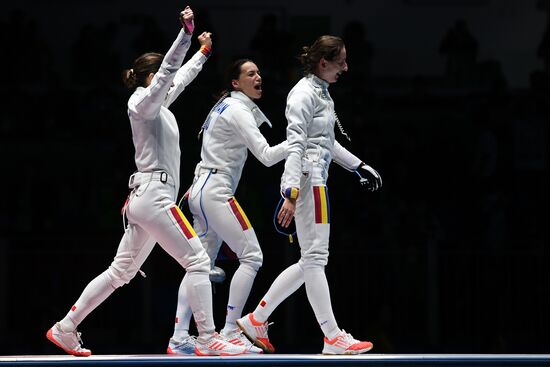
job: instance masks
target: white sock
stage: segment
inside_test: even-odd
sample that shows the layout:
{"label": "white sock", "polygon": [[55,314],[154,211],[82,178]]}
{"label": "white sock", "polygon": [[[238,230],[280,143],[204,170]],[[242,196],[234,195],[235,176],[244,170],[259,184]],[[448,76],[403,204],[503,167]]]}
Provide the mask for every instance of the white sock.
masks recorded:
{"label": "white sock", "polygon": [[188,272],[186,276],[188,278],[186,281],[186,292],[188,301],[193,313],[199,335],[199,340],[204,342],[212,337],[215,331],[212,308],[212,295],[211,284],[208,273],[196,272]]}
{"label": "white sock", "polygon": [[112,285],[106,270],[90,282],[86,287],[77,301],[66,315],[64,319],[60,321],[61,329],[65,332],[73,332],[77,327],[85,318],[92,311],[98,306],[114,292],[115,288]]}
{"label": "white sock", "polygon": [[304,268],[304,275],[306,286],[306,291],[308,299],[312,307],[318,322],[324,334],[328,339],[332,339],[338,335],[340,331],[337,325],[332,309],[328,284],[324,270],[324,266],[316,266]]}
{"label": "white sock", "polygon": [[300,264],[296,263],[284,270],[275,280],[264,297],[256,308],[253,313],[255,319],[259,322],[265,322],[278,305],[297,290],[304,282],[304,275],[303,270]]}
{"label": "white sock", "polygon": [[225,325],[222,331],[228,333],[237,329],[236,320],[242,316],[242,311],[250,293],[257,271],[248,265],[244,264],[241,264],[233,276],[231,281]]}
{"label": "white sock", "polygon": [[172,338],[177,341],[182,341],[189,336],[189,327],[192,315],[192,311],[187,296],[187,283],[188,279],[187,273],[181,281],[178,293],[178,298],[175,322],[174,331]]}

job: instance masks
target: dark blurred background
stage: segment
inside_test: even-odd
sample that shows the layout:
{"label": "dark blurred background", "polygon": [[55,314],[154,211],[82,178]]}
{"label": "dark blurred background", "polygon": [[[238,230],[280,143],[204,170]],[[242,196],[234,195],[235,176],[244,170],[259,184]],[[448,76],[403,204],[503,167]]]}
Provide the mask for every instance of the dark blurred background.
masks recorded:
{"label": "dark blurred background", "polygon": [[[550,0],[464,0],[206,1],[199,2],[103,0],[35,0],[3,4],[0,22],[2,77],[0,120],[0,157],[2,164],[0,211],[0,355],[61,353],[43,337],[48,327],[64,316],[88,282],[110,264],[123,231],[120,209],[126,197],[128,176],[135,170],[130,125],[125,111],[129,93],[120,83],[120,72],[144,51],[165,52],[178,32],[177,14],[188,3],[195,9],[197,30],[214,32],[213,54],[201,73],[171,108],[180,123],[182,155],[182,191],[189,186],[201,146],[196,136],[220,86],[222,72],[231,60],[244,56],[256,59],[264,79],[264,96],[259,104],[275,126],[261,129],[271,144],[285,139],[285,96],[302,74],[295,56],[319,35],[330,33],[345,38],[350,70],[331,90],[340,119],[353,140],[349,143],[337,132],[339,142],[382,173],[385,187],[375,194],[362,190],[355,175],[333,164],[329,181],[331,201],[331,253],[327,270],[333,305],[339,325],[357,337],[374,341],[376,353],[550,353],[550,276],[548,248],[548,128],[550,93]],[[80,326],[85,343],[95,354],[164,353],[172,332],[178,286],[185,271],[157,246],[143,267],[148,278],[137,277],[98,308]],[[250,156],[237,195],[262,244],[265,259],[246,308],[251,311],[279,272],[299,258],[298,247],[276,233],[272,224],[282,164],[267,169]],[[280,353],[320,353],[323,338],[302,288],[273,313],[270,335]],[[228,283],[214,287],[216,326],[223,326]],[[238,265],[229,252],[224,252],[217,262],[230,276]]]}

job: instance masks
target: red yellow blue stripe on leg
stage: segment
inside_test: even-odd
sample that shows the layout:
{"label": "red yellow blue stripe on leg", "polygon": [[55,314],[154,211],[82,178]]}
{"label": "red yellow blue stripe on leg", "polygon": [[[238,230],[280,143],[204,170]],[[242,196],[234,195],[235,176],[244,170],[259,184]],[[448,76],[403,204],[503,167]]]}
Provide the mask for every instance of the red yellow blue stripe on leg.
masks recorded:
{"label": "red yellow blue stripe on leg", "polygon": [[328,188],[325,186],[314,186],[313,189],[314,200],[315,212],[315,224],[326,224],[330,223],[330,208],[328,194]]}

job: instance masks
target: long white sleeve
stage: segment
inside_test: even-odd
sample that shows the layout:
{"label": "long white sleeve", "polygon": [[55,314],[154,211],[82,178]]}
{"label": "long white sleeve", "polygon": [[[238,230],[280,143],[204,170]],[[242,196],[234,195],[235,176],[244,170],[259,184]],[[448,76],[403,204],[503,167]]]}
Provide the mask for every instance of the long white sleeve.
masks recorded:
{"label": "long white sleeve", "polygon": [[285,181],[283,184],[284,188],[300,188],[300,178],[302,174],[302,158],[307,146],[308,130],[307,122],[313,120],[314,108],[314,102],[312,97],[308,92],[301,90],[290,93],[287,99],[287,105],[285,114],[288,122],[287,128],[288,156],[285,165],[284,175]]}
{"label": "long white sleeve", "polygon": [[354,171],[361,164],[361,160],[346,149],[337,141],[335,141],[332,153],[333,161],[349,171]]}
{"label": "long white sleeve", "polygon": [[151,84],[134,99],[131,99],[129,105],[129,112],[134,119],[149,120],[153,120],[159,113],[174,79],[177,71],[180,67],[183,61],[191,43],[191,36],[185,33],[182,28],[173,44],[165,56],[159,69],[152,79]]}
{"label": "long white sleeve", "polygon": [[239,91],[234,91],[211,111],[203,125],[204,129],[201,153],[201,167],[219,170],[232,177],[233,181],[233,188],[236,189],[249,151],[261,162],[266,166],[270,166],[284,159],[287,154],[287,146],[286,141],[271,148],[259,129],[261,123],[268,122],[267,118],[253,101],[243,93]]}
{"label": "long white sleeve", "polygon": [[286,141],[272,147],[268,143],[264,136],[261,133],[251,111],[243,106],[239,108],[240,106],[235,109],[231,122],[234,126],[236,132],[242,139],[245,145],[256,158],[263,164],[269,167],[282,160],[287,156],[287,150],[288,146]]}
{"label": "long white sleeve", "polygon": [[169,107],[177,98],[183,91],[196,77],[202,69],[205,62],[206,62],[207,58],[202,52],[198,51],[177,71],[173,81],[173,85],[168,92],[164,105],[165,107]]}

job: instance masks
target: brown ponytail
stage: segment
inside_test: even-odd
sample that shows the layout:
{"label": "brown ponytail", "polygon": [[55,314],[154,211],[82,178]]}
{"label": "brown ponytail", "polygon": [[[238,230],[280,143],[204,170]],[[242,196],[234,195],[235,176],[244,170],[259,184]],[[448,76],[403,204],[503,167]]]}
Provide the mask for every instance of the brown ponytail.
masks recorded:
{"label": "brown ponytail", "polygon": [[145,53],[135,60],[132,68],[123,70],[122,75],[122,80],[125,86],[129,89],[134,89],[140,86],[145,87],[145,81],[150,73],[156,73],[159,69],[163,59],[164,55],[157,53]]}
{"label": "brown ponytail", "polygon": [[311,46],[303,46],[303,53],[298,57],[301,63],[304,67],[304,74],[307,75],[316,72],[320,60],[323,58],[328,61],[331,61],[337,58],[344,47],[344,43],[342,39],[338,37],[327,35],[319,37]]}

